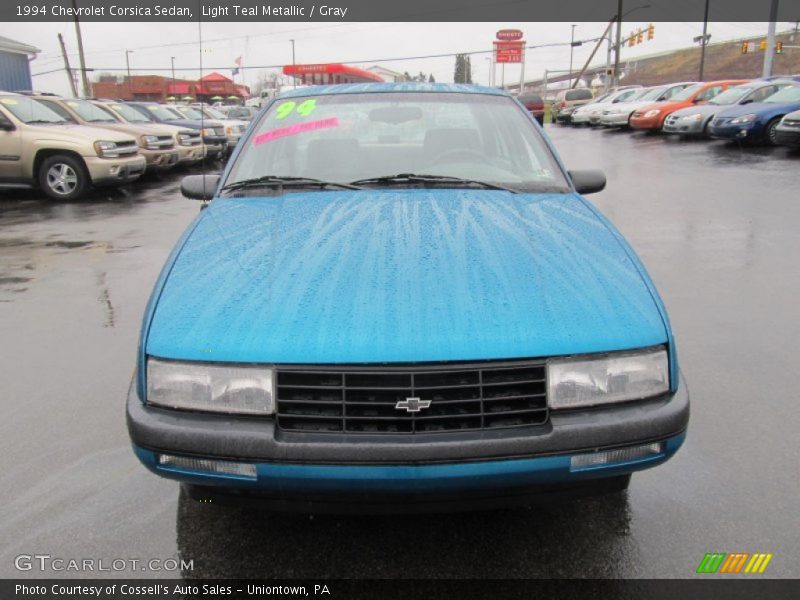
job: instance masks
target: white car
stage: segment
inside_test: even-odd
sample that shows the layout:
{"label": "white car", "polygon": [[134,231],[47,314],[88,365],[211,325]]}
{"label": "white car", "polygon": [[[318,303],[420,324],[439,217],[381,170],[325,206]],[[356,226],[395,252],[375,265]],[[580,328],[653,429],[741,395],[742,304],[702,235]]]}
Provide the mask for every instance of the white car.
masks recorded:
{"label": "white car", "polygon": [[685,88],[697,82],[680,82],[677,83],[655,86],[651,88],[645,93],[640,96],[637,100],[620,104],[606,108],[600,116],[599,120],[599,124],[610,127],[627,127],[631,116],[637,109],[655,102],[662,102],[670,99]]}
{"label": "white car", "polygon": [[232,119],[227,119],[225,115],[216,109],[208,106],[196,106],[174,105],[170,107],[181,113],[185,118],[194,119],[204,118],[218,122],[224,126],[226,136],[228,139],[227,148],[228,154],[232,151],[249,125],[247,121]]}
{"label": "white car", "polygon": [[599,98],[595,101],[591,103],[578,108],[572,114],[571,123],[580,125],[587,124],[595,125],[599,123],[599,119],[605,109],[607,109],[618,103],[630,101],[644,93],[644,88],[629,88],[627,89],[617,90]]}

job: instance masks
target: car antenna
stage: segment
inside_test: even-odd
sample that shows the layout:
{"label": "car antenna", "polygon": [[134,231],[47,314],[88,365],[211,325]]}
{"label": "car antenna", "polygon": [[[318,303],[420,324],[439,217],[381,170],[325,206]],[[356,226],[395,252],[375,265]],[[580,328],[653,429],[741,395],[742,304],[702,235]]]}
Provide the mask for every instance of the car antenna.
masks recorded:
{"label": "car antenna", "polygon": [[[204,113],[201,106],[199,111],[201,116],[200,122],[201,146],[203,149],[203,156],[201,162],[201,173],[203,184],[203,189],[205,193],[206,181],[206,167],[207,153],[204,140],[203,142],[204,120]],[[203,74],[203,64],[202,19],[198,18],[199,57],[199,81],[202,82]],[[208,201],[204,199],[201,204],[201,210],[204,210],[208,206]],[[200,89],[202,89],[202,83],[200,83]]]}

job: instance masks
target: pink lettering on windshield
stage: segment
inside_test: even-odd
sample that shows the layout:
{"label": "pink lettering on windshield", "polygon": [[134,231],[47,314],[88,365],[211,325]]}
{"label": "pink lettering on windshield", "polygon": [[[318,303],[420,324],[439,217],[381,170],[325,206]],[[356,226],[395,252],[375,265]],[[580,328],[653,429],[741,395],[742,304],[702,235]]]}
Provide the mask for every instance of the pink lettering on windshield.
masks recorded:
{"label": "pink lettering on windshield", "polygon": [[305,132],[336,127],[339,127],[339,120],[335,116],[330,118],[308,122],[304,122],[271,130],[258,135],[254,138],[253,145],[257,146],[273,140]]}

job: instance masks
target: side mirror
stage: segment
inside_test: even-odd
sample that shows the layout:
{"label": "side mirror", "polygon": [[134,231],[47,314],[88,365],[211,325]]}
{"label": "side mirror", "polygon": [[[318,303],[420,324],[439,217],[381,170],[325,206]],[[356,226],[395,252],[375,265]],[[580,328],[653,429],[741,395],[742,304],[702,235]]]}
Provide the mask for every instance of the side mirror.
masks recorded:
{"label": "side mirror", "polygon": [[187,176],[182,179],[180,188],[183,196],[189,199],[208,201],[212,199],[220,181],[220,175],[216,174],[207,174],[202,175],[193,175]]}
{"label": "side mirror", "polygon": [[0,130],[5,131],[14,131],[16,128],[14,124],[10,121],[4,118],[0,118]]}
{"label": "side mirror", "polygon": [[599,170],[579,170],[575,171],[569,171],[568,173],[578,193],[585,195],[602,191],[606,185],[606,178],[603,172]]}

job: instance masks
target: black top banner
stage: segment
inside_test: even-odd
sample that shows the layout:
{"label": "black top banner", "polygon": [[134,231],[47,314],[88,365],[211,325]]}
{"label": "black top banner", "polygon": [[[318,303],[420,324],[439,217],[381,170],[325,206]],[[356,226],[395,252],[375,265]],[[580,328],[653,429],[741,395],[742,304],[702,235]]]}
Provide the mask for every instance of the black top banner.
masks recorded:
{"label": "black top banner", "polygon": [[[483,22],[502,21],[525,22],[610,21],[622,6],[622,14],[635,8],[639,20],[654,22],[703,21],[705,0],[649,0],[644,3],[631,0],[565,0],[552,1],[532,0],[405,0],[332,0],[328,5],[313,0],[243,0],[210,2],[202,0],[4,0],[0,5],[0,21],[34,22],[79,20],[90,22],[122,22],[147,21],[170,22],[192,21],[219,22],[342,22]],[[770,0],[715,0],[710,3],[709,20],[731,22],[770,21]],[[800,0],[780,0],[776,21],[795,21],[800,19]]]}

